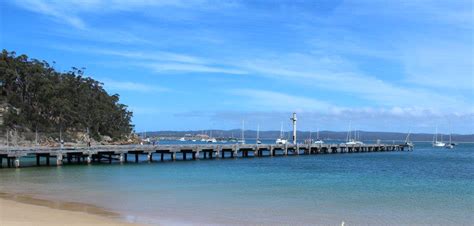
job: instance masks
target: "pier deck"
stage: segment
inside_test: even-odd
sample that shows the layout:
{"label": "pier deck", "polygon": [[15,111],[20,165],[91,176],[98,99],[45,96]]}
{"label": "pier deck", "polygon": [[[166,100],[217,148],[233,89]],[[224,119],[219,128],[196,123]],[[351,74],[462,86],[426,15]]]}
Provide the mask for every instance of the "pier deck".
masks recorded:
{"label": "pier deck", "polygon": [[154,161],[154,156],[159,156],[160,161],[164,161],[164,157],[167,156],[172,160],[177,160],[177,155],[181,156],[182,160],[192,159],[223,158],[229,157],[233,158],[255,156],[253,157],[298,155],[346,153],[376,152],[395,151],[411,151],[413,148],[405,144],[361,144],[357,145],[335,144],[286,144],[282,145],[276,144],[178,144],[174,145],[104,145],[88,147],[66,147],[62,148],[42,147],[8,147],[0,148],[0,167],[3,167],[3,159],[7,160],[6,167],[21,167],[21,158],[35,156],[36,158],[36,165],[39,166],[42,158],[46,160],[45,165],[50,165],[50,157],[56,160],[54,165],[59,166],[65,163],[80,163],[105,162],[109,163],[118,162],[122,163],[130,161],[129,156],[133,156],[132,161],[139,162],[141,155],[145,155],[148,161]]}

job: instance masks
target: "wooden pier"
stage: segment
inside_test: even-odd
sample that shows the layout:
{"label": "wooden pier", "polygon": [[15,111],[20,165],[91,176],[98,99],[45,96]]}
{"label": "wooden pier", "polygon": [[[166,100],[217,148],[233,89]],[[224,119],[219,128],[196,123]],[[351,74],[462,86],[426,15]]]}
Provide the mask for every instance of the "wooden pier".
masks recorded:
{"label": "wooden pier", "polygon": [[[164,161],[166,156],[169,160],[174,161],[179,159],[186,160],[190,159],[194,160],[201,159],[226,158],[252,157],[275,156],[301,155],[324,154],[349,153],[379,152],[400,151],[411,151],[413,147],[403,144],[361,144],[357,145],[335,144],[287,144],[283,145],[273,144],[178,144],[174,145],[107,145],[88,147],[62,148],[40,147],[12,147],[0,148],[0,167],[3,167],[3,160],[6,160],[6,167],[21,167],[22,158],[31,157],[36,157],[36,166],[45,165],[49,166],[51,165],[60,166],[64,164],[68,164],[112,163],[116,162],[123,163],[131,161],[136,162],[140,162],[140,156],[146,156],[146,162],[159,161]],[[55,160],[55,164],[51,164],[51,159]]]}

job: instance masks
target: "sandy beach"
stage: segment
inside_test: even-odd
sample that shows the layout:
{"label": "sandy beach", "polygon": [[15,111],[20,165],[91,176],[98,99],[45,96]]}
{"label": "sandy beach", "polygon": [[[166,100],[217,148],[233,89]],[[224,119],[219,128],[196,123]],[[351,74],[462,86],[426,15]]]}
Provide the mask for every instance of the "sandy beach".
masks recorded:
{"label": "sandy beach", "polygon": [[10,225],[14,226],[27,225],[43,226],[50,225],[119,225],[136,225],[121,221],[116,214],[102,210],[96,207],[75,203],[65,203],[55,202],[33,198],[26,196],[21,196],[1,194],[0,197],[0,225]]}

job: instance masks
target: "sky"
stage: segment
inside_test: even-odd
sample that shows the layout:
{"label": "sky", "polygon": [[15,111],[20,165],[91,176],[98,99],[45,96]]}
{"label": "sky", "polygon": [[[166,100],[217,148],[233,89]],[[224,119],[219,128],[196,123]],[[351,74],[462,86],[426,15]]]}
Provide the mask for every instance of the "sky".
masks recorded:
{"label": "sky", "polygon": [[472,1],[449,0],[395,0],[391,1],[373,0],[270,1],[262,0],[243,1],[181,0],[150,1],[146,0],[13,0],[0,2],[0,42],[2,48],[49,62],[59,71],[67,71],[74,67],[85,68],[86,75],[103,82],[106,91],[120,95],[120,101],[134,113],[133,122],[136,131],[232,129],[240,129],[243,120],[246,129],[279,130],[281,124],[289,131],[291,112],[297,112],[299,130],[323,130],[346,131],[350,128],[369,131],[422,132],[434,133],[437,126],[440,133],[474,134],[474,50],[473,39],[474,17]]}

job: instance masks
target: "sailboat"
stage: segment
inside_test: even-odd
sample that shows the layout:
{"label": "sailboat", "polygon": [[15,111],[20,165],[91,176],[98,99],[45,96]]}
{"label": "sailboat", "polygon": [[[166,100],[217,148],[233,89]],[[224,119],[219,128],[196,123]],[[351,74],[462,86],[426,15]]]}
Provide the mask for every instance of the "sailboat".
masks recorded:
{"label": "sailboat", "polygon": [[357,130],[354,130],[354,138],[352,138],[351,123],[350,121],[349,129],[347,137],[347,140],[345,144],[348,145],[360,145],[364,143],[360,141],[358,141],[358,135]]}
{"label": "sailboat", "polygon": [[214,138],[212,138],[212,130],[210,130],[210,135],[208,139],[207,140],[208,143],[215,143],[218,141]]}
{"label": "sailboat", "polygon": [[232,131],[231,134],[231,139],[230,137],[229,142],[233,142],[234,143],[239,141],[234,137],[234,133]]}
{"label": "sailboat", "polygon": [[304,144],[309,144],[313,143],[312,135],[312,131],[309,131],[309,138],[304,141],[306,143]]}
{"label": "sailboat", "polygon": [[316,144],[324,144],[324,141],[319,138],[319,129],[317,129],[317,137],[315,142],[313,143]]}
{"label": "sailboat", "polygon": [[449,143],[447,143],[445,144],[445,148],[452,149],[453,149],[455,145],[456,144],[452,142],[452,134],[450,134],[449,139]]}
{"label": "sailboat", "polygon": [[357,131],[356,129],[355,134],[355,143],[360,145],[364,144],[361,140],[360,135],[361,131]]}
{"label": "sailboat", "polygon": [[281,123],[280,137],[278,139],[277,138],[275,143],[278,144],[287,144],[288,140],[283,137],[283,123]]}
{"label": "sailboat", "polygon": [[208,141],[206,142],[211,143],[215,143],[218,141],[214,138],[210,138],[206,140]]}
{"label": "sailboat", "polygon": [[263,142],[260,141],[259,134],[259,125],[257,125],[257,131],[256,144],[260,144]]}
{"label": "sailboat", "polygon": [[204,138],[207,136],[207,132],[206,131],[202,131],[202,136],[201,134],[202,137],[200,141],[203,142],[207,142],[207,139]]}
{"label": "sailboat", "polygon": [[436,131],[434,135],[433,142],[433,147],[445,147],[446,145],[443,141],[442,143],[442,138],[441,141],[438,141],[438,129],[436,125]]}
{"label": "sailboat", "polygon": [[237,141],[240,142],[238,143],[245,144],[244,131],[244,125],[245,123],[243,119],[242,121],[242,125],[241,136],[241,140]]}
{"label": "sailboat", "polygon": [[413,147],[414,145],[410,140],[410,131],[409,131],[406,137],[405,141],[405,145],[410,146],[408,147]]}

